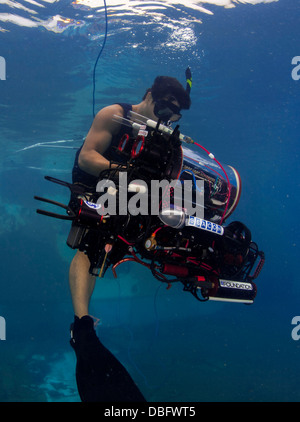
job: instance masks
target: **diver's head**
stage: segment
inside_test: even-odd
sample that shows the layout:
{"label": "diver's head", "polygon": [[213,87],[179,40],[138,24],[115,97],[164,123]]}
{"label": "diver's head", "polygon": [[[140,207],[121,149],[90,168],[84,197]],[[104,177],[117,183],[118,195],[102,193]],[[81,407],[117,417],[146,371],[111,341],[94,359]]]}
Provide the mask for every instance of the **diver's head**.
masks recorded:
{"label": "diver's head", "polygon": [[165,122],[170,121],[178,121],[181,117],[180,109],[189,109],[191,104],[189,93],[187,92],[176,78],[165,76],[157,76],[151,88],[148,89],[145,94],[143,100],[147,99],[151,101],[153,106],[153,112],[156,118]]}

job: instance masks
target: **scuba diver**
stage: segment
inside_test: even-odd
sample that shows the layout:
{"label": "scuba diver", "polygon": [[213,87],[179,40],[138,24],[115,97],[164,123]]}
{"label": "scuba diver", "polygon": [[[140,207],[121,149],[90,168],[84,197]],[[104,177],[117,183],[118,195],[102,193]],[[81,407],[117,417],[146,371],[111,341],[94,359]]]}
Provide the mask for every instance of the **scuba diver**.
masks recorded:
{"label": "scuba diver", "polygon": [[[83,401],[146,401],[126,370],[120,363],[102,344],[96,334],[93,325],[93,320],[89,315],[89,304],[95,285],[95,276],[89,273],[90,264],[89,256],[78,249],[70,265],[69,282],[75,317],[71,329],[71,344],[75,351],[77,358],[76,376],[79,394]],[[140,103],[135,105],[121,103],[108,106],[100,110],[95,117],[91,127],[82,146],[77,152],[72,173],[73,184],[79,186],[86,192],[95,192],[100,173],[104,170],[114,166],[111,162],[125,160],[116,153],[116,149],[123,135],[129,132],[129,128],[115,119],[117,115],[121,118],[127,118],[128,112],[132,111],[154,121],[173,122],[177,121],[181,118],[180,109],[189,109],[191,102],[189,92],[191,84],[191,75],[188,79],[187,89],[186,90],[176,78],[165,76],[158,76],[151,87],[146,92]]]}
{"label": "scuba diver", "polygon": [[[121,103],[108,106],[98,112],[83,144],[76,154],[71,183],[45,175],[46,180],[66,187],[72,192],[68,206],[49,199],[38,197],[34,199],[64,208],[68,215],[62,215],[38,208],[37,213],[73,222],[67,240],[67,245],[77,251],[70,265],[69,281],[74,313],[74,322],[71,327],[71,344],[77,356],[76,373],[77,387],[82,401],[145,401],[144,397],[125,368],[101,342],[95,332],[93,320],[89,313],[89,305],[95,285],[96,276],[103,277],[109,266],[116,278],[116,267],[125,262],[132,261],[147,267],[151,272],[154,278],[170,287],[173,283],[181,282],[184,291],[189,292],[200,302],[213,301],[252,304],[256,296],[257,288],[255,282],[265,262],[264,253],[252,239],[251,231],[240,221],[225,222],[235,210],[241,194],[241,180],[238,172],[231,165],[223,165],[204,147],[179,131],[179,124],[173,129],[170,124],[181,119],[181,110],[190,108],[191,73],[189,67],[186,71],[186,90],[174,77],[158,76],[139,104],[134,105]],[[105,206],[113,198],[119,205],[119,213]],[[182,142],[192,144],[204,151],[204,156],[193,149],[183,147]],[[145,208],[137,207],[131,212],[129,203],[142,204],[142,197],[147,200]],[[153,196],[157,200],[158,208],[152,212]],[[129,183],[124,186],[122,182],[124,174]],[[162,182],[160,193],[154,188]],[[125,206],[122,198],[126,191]],[[127,202],[127,192],[130,198]]]}

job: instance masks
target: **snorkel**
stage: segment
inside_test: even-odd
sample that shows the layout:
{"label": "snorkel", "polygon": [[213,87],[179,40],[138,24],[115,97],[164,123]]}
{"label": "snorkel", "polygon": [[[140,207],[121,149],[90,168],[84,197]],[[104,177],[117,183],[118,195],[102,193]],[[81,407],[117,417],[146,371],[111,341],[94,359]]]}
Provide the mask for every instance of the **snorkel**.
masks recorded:
{"label": "snorkel", "polygon": [[190,67],[187,67],[186,72],[185,70],[186,81],[187,85],[186,83],[186,91],[190,96],[190,93],[192,85],[192,76]]}

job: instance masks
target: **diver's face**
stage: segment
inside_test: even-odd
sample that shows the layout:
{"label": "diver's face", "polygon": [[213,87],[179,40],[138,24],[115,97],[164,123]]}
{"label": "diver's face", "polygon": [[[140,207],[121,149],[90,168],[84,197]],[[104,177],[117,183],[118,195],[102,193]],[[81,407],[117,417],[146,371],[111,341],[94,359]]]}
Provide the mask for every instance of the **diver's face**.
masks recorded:
{"label": "diver's face", "polygon": [[179,120],[182,116],[180,112],[180,105],[176,98],[173,96],[166,96],[161,99],[155,101],[153,111],[155,115],[158,119],[160,119],[165,122],[175,122]]}
{"label": "diver's face", "polygon": [[172,95],[168,95],[156,101],[154,101],[152,97],[151,92],[149,92],[146,98],[147,110],[147,117],[157,122],[160,118],[164,123],[169,121],[173,122],[177,121],[181,118],[180,109],[180,105],[176,98]]}

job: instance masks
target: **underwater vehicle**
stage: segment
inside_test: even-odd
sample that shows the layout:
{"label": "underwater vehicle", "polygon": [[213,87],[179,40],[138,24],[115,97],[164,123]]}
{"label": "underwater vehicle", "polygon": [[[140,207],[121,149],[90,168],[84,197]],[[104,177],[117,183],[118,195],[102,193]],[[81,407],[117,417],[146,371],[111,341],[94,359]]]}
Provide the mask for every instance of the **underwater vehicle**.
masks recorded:
{"label": "underwater vehicle", "polygon": [[[225,222],[234,211],[241,195],[241,180],[237,171],[231,166],[222,165],[210,152],[187,136],[180,133],[178,124],[175,129],[132,112],[128,119],[114,116],[130,129],[121,139],[116,149],[121,161],[112,162],[110,168],[102,171],[95,191],[89,192],[81,184],[73,184],[45,175],[46,180],[67,187],[72,195],[68,205],[36,196],[37,200],[61,207],[66,211],[65,215],[37,209],[38,214],[71,221],[71,227],[67,240],[68,246],[86,253],[91,263],[89,273],[102,278],[109,267],[117,278],[117,267],[125,262],[131,261],[146,266],[155,278],[169,287],[176,282],[182,283],[184,291],[188,291],[199,301],[217,300],[230,302],[253,303],[257,292],[255,281],[263,267],[265,255],[252,240],[251,231],[241,221]],[[194,144],[203,151],[183,147],[182,143]]]}

